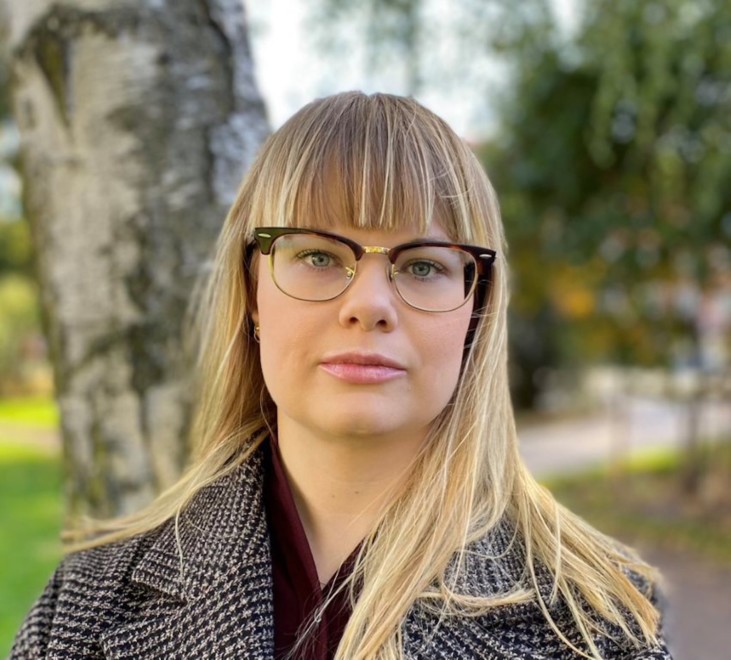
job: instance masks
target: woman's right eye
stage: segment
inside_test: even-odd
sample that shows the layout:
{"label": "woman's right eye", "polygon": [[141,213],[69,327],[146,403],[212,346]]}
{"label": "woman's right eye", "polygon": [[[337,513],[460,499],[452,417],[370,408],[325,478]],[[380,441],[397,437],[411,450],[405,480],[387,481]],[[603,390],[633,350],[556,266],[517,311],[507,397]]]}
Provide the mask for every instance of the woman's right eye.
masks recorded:
{"label": "woman's right eye", "polygon": [[297,256],[297,260],[304,262],[308,265],[318,269],[332,267],[338,265],[336,257],[334,255],[318,250],[307,250],[300,252]]}

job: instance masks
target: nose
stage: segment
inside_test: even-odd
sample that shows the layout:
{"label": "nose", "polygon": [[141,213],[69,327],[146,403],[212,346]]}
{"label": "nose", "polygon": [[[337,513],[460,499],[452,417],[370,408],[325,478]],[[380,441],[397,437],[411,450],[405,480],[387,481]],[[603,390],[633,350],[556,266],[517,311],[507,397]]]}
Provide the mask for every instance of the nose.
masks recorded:
{"label": "nose", "polygon": [[357,265],[357,271],[353,281],[341,297],[342,302],[339,313],[339,322],[346,327],[359,326],[366,331],[377,329],[389,332],[396,327],[398,320],[398,306],[400,302],[389,277],[390,264],[387,259],[379,255],[365,255]]}

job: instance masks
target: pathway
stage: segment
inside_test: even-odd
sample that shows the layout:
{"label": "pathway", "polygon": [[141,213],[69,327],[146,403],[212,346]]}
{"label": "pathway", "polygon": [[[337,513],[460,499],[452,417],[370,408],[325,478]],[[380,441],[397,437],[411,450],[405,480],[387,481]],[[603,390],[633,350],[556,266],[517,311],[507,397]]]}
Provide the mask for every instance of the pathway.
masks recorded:
{"label": "pathway", "polygon": [[[543,477],[580,471],[619,456],[666,446],[681,445],[686,412],[682,407],[656,400],[635,399],[626,403],[619,416],[599,415],[519,428],[521,451],[526,462],[536,476]],[[639,551],[644,558],[661,570],[667,583],[666,633],[675,660],[731,660],[731,567],[717,565],[682,552],[640,546]],[[702,431],[705,437],[731,437],[731,407],[708,403],[702,412]]]}
{"label": "pathway", "polygon": [[662,571],[667,582],[666,593],[668,601],[665,626],[667,638],[676,660],[726,660],[731,658],[731,566],[721,566],[689,556],[685,553],[663,549],[638,548],[643,557]]}
{"label": "pathway", "polygon": [[[684,406],[663,400],[637,397],[623,400],[621,406],[614,415],[602,414],[541,424],[533,423],[519,428],[521,453],[534,474],[541,477],[577,472],[620,456],[665,447],[682,447],[687,420],[687,410]],[[731,406],[726,402],[704,403],[700,413],[700,435],[705,438],[731,438]]]}

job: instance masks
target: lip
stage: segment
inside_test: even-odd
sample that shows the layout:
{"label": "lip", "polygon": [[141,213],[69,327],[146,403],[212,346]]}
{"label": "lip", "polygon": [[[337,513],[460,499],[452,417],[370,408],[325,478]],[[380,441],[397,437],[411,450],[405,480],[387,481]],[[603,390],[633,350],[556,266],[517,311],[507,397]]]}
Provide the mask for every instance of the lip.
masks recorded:
{"label": "lip", "polygon": [[406,375],[406,367],[397,361],[381,354],[373,353],[348,352],[326,356],[319,365],[322,370],[334,377],[345,382],[356,384],[374,384],[383,383]]}

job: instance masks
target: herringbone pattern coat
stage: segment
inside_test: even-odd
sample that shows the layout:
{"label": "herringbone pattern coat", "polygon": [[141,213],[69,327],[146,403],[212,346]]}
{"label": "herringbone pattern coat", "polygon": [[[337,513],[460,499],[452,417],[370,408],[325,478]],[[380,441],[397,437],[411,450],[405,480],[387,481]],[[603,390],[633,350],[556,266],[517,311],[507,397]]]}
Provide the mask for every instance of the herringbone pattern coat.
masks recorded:
{"label": "herringbone pattern coat", "polygon": [[[149,535],[68,556],[59,567],[20,630],[10,656],[13,660],[49,658],[81,660],[93,658],[128,659],[238,659],[265,660],[273,657],[273,609],[269,541],[262,496],[262,460],[256,455],[248,464],[201,492],[181,518],[180,531],[184,564],[183,575],[172,522]],[[421,605],[413,607],[403,625],[404,656],[411,659],[574,659],[578,656],[566,649],[549,627],[536,604],[502,607],[478,618],[454,617],[441,620]],[[509,545],[510,532],[502,527],[477,544],[470,556],[463,586],[471,593],[486,595],[505,591],[522,578],[523,565],[519,551],[512,549],[499,558]],[[666,648],[636,650],[621,642],[602,638],[599,645],[607,659],[657,660],[671,658]],[[556,605],[553,615],[569,629],[566,612]],[[548,575],[543,586],[550,591]]]}

